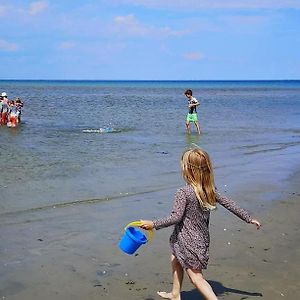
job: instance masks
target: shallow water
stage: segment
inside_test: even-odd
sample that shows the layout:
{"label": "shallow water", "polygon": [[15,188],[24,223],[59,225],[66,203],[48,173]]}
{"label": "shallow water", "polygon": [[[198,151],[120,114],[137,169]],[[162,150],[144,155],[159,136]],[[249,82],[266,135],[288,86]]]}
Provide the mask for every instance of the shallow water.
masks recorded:
{"label": "shallow water", "polygon": [[[291,174],[299,156],[300,142],[300,81],[232,82],[146,82],[43,81],[0,81],[1,89],[7,92],[10,97],[21,96],[25,102],[22,125],[15,129],[0,126],[0,163],[2,171],[0,175],[0,213],[40,208],[77,201],[89,202],[118,197],[121,202],[124,195],[144,193],[177,186],[182,184],[179,171],[179,157],[183,150],[196,144],[206,149],[210,153],[215,169],[217,185],[222,189],[235,192],[243,185],[249,187],[253,184],[278,185]],[[185,88],[192,88],[195,96],[201,103],[198,112],[203,134],[199,137],[194,133],[190,136],[186,135],[184,123],[187,110],[187,102],[183,94]],[[83,130],[96,130],[106,127],[114,128],[115,132],[102,134],[98,133],[87,133]]]}

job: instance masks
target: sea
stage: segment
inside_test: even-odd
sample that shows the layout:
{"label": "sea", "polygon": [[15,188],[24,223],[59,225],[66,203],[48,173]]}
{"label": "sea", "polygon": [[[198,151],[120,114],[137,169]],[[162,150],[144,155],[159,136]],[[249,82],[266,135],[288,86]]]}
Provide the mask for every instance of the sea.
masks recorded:
{"label": "sea", "polygon": [[[184,184],[180,172],[180,156],[185,149],[201,147],[209,153],[213,164],[218,190],[247,199],[247,193],[255,188],[259,199],[266,202],[274,200],[280,191],[286,189],[289,179],[299,167],[300,157],[300,81],[106,81],[30,80],[0,80],[0,92],[6,92],[9,98],[22,97],[24,104],[21,124],[16,128],[0,127],[0,215],[76,204],[81,205],[113,200],[120,201],[133,195],[142,198],[147,193],[178,187]],[[193,89],[193,94],[200,102],[198,113],[202,135],[197,135],[192,123],[192,134],[186,134],[185,121],[188,108],[184,93],[185,89]],[[102,127],[110,130],[101,132]]]}

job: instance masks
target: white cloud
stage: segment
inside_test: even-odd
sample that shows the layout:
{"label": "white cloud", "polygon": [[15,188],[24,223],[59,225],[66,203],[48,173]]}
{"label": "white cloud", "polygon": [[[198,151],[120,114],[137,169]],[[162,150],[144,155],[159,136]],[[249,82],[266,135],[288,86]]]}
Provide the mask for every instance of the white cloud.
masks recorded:
{"label": "white cloud", "polygon": [[16,51],[18,48],[17,44],[8,42],[4,40],[0,40],[0,51],[3,50],[1,51],[6,51],[11,52]]}
{"label": "white cloud", "polygon": [[43,12],[44,11],[48,8],[48,4],[47,1],[39,1],[35,2],[32,2],[29,7],[29,14],[33,16],[34,15],[36,15]]}
{"label": "white cloud", "polygon": [[130,14],[132,15],[122,16],[118,16],[114,18],[114,22],[120,24],[131,24],[136,23],[136,21],[134,15]]}
{"label": "white cloud", "polygon": [[148,0],[109,0],[118,3],[124,3],[154,8],[167,9],[188,9],[192,10],[199,9],[283,9],[285,8],[300,9],[300,0],[213,0],[215,1],[207,0]]}
{"label": "white cloud", "polygon": [[150,29],[146,27],[139,23],[134,16],[135,15],[128,15],[126,16],[116,16],[113,21],[114,21],[114,29],[116,29],[116,31],[120,31],[132,35],[136,35],[143,36],[148,34]]}
{"label": "white cloud", "polygon": [[148,26],[141,23],[137,20],[133,14],[123,16],[116,16],[113,20],[113,25],[111,29],[113,32],[118,33],[125,35],[143,37],[150,36],[154,37],[171,36],[182,36],[190,33],[186,30],[178,30],[180,31],[173,30],[168,27],[160,27]]}
{"label": "white cloud", "polygon": [[75,47],[75,43],[70,41],[63,41],[65,42],[61,42],[58,46],[59,50],[60,49],[66,50],[71,49]]}
{"label": "white cloud", "polygon": [[205,56],[202,53],[198,52],[189,52],[191,53],[186,53],[182,56],[187,60],[198,61],[204,59]]}
{"label": "white cloud", "polygon": [[26,7],[15,4],[7,5],[0,5],[0,17],[6,16],[11,17],[15,19],[18,18],[18,20],[23,19],[29,15],[30,16],[34,16],[39,14],[45,11],[48,7],[49,6],[47,1],[46,0],[43,0],[39,1],[31,2],[28,7],[27,5]]}

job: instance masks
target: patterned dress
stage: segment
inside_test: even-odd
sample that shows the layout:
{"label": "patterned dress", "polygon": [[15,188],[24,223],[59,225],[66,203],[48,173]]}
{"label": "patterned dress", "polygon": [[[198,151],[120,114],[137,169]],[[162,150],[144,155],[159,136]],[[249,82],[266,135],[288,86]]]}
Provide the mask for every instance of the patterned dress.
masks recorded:
{"label": "patterned dress", "polygon": [[[210,210],[202,207],[199,202],[192,186],[187,185],[177,190],[172,211],[169,216],[159,219],[153,221],[156,230],[173,225],[175,225],[174,230],[170,238],[170,244],[173,254],[177,259],[183,268],[187,269],[200,270],[207,268],[209,257],[209,245],[210,241],[209,232],[209,226]],[[242,209],[233,201],[217,193],[216,196],[216,201],[230,211],[249,224],[252,219],[248,212]]]}

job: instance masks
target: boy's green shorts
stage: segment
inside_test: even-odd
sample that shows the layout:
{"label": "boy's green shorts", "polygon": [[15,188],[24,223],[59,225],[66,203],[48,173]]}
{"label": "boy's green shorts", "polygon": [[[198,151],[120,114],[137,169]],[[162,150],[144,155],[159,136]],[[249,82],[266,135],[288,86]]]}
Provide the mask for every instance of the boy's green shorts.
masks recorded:
{"label": "boy's green shorts", "polygon": [[188,122],[197,122],[198,120],[197,113],[192,113],[194,114],[188,114],[186,120]]}

